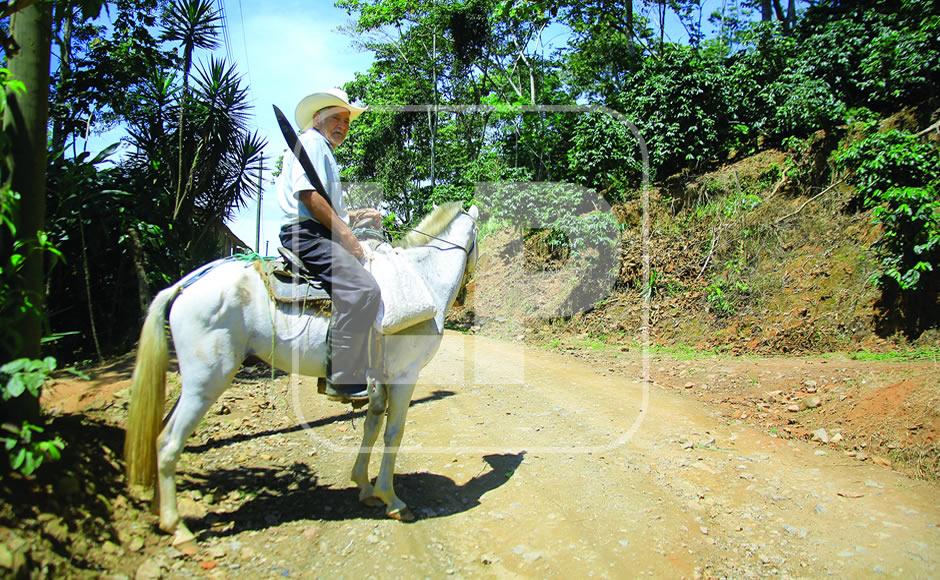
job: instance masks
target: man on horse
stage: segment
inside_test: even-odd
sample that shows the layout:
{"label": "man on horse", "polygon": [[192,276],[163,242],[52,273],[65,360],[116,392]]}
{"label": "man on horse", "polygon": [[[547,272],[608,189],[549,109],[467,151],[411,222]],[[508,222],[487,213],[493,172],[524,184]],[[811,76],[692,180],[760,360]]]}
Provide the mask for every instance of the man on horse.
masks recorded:
{"label": "man on horse", "polygon": [[363,266],[364,250],[350,228],[350,213],[357,220],[381,221],[381,215],[373,209],[347,211],[343,199],[339,170],[333,152],[346,138],[350,125],[365,109],[351,104],[346,93],[340,89],[328,89],[307,96],[296,106],[295,119],[301,132],[299,139],[319,176],[329,200],[317,192],[295,155],[286,153],[277,185],[279,201],[284,214],[284,223],[280,232],[280,243],[299,257],[310,274],[321,283],[332,299],[326,393],[332,399],[347,402],[368,400],[366,373],[369,334],[380,305],[380,291],[375,279]]}

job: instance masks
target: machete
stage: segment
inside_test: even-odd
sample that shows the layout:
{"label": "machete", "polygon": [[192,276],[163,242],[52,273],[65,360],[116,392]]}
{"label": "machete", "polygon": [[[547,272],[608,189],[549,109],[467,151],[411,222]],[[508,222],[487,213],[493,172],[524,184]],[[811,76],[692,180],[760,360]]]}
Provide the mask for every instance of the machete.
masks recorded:
{"label": "machete", "polygon": [[313,165],[292,126],[284,114],[276,105],[272,105],[277,118],[278,124],[283,136],[287,142],[289,148],[297,158],[303,168],[308,179],[318,193],[325,199],[329,206],[335,210],[328,194]]}

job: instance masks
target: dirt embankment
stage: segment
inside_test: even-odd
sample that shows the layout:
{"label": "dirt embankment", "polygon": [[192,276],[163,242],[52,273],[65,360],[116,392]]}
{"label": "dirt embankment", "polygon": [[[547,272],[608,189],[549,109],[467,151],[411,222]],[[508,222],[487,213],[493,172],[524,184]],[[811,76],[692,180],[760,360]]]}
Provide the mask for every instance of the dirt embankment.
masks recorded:
{"label": "dirt embankment", "polygon": [[[615,205],[613,210],[624,227],[618,245],[620,254],[615,278],[581,277],[576,260],[553,260],[549,251],[532,251],[540,237],[509,229],[496,231],[483,240],[481,258],[464,307],[451,317],[457,326],[487,326],[487,333],[505,337],[539,333],[547,340],[557,336],[588,334],[603,341],[629,345],[641,339],[644,297],[650,296],[648,335],[655,346],[681,346],[739,354],[807,354],[829,352],[919,350],[935,358],[940,351],[940,331],[935,325],[924,329],[906,329],[899,315],[886,307],[883,292],[869,281],[880,264],[872,244],[881,235],[870,214],[853,207],[854,190],[841,184],[817,199],[811,199],[819,189],[792,177],[791,156],[771,149],[698,177],[676,177],[650,190],[648,244],[643,244],[641,200]],[[607,284],[597,299],[566,311],[572,297],[597,283]],[[643,277],[644,252],[649,255],[649,279]],[[809,158],[804,165],[818,164]]]}

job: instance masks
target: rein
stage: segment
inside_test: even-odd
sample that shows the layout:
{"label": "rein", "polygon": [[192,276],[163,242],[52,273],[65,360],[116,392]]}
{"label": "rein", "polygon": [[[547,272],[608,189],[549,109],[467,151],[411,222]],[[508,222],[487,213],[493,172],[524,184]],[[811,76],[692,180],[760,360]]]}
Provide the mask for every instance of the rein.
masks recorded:
{"label": "rein", "polygon": [[467,216],[473,221],[474,234],[474,238],[468,249],[460,245],[445,239],[425,233],[415,228],[406,228],[397,231],[399,232],[414,232],[428,237],[428,238],[443,242],[461,250],[469,257],[475,245],[476,241],[475,237],[477,226],[476,220],[466,211],[461,211],[460,213]]}

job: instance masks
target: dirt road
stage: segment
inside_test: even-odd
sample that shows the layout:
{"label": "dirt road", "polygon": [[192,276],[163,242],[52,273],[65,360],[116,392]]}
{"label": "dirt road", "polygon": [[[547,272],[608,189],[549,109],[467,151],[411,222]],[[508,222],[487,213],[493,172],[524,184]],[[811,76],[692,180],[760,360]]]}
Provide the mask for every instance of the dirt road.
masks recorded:
{"label": "dirt road", "polygon": [[288,385],[288,377],[241,382],[225,394],[193,437],[181,463],[181,507],[203,546],[195,558],[184,558],[165,547],[148,564],[171,574],[330,577],[378,577],[392,573],[414,576],[712,576],[723,575],[864,576],[878,574],[909,577],[935,577],[940,544],[938,487],[801,442],[775,439],[736,421],[726,421],[697,402],[650,385],[645,412],[643,382],[540,350],[479,337],[447,333],[440,353],[424,372],[410,412],[396,480],[398,493],[419,515],[412,525],[386,520],[380,510],[359,506],[349,476],[362,416],[316,396],[311,380]]}

